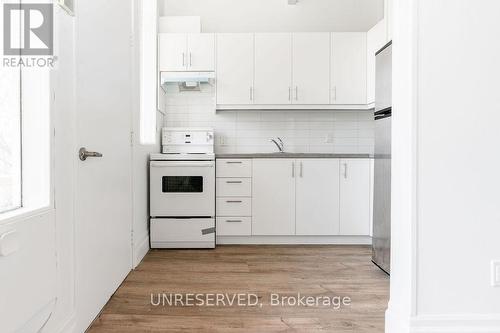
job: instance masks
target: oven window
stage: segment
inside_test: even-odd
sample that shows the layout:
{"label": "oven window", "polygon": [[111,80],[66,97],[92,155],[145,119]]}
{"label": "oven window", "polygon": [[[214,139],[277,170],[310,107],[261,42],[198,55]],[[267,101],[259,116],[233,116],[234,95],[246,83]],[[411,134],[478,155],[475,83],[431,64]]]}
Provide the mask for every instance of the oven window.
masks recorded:
{"label": "oven window", "polygon": [[203,176],[162,176],[162,193],[203,193]]}

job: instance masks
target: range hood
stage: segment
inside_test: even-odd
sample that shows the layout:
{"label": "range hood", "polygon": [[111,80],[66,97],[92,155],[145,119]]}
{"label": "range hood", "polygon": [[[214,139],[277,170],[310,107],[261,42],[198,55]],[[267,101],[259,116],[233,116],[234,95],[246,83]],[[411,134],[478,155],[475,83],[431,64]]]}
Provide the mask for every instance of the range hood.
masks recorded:
{"label": "range hood", "polygon": [[163,90],[167,93],[168,87],[174,86],[178,87],[179,91],[201,91],[201,86],[207,84],[213,86],[215,82],[215,72],[160,72],[160,84]]}

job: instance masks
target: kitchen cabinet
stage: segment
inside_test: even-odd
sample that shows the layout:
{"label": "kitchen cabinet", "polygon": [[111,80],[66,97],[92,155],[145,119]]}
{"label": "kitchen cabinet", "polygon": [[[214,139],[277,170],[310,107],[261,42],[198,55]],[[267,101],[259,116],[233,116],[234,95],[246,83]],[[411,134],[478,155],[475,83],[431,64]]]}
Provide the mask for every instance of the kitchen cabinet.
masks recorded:
{"label": "kitchen cabinet", "polygon": [[211,33],[195,33],[191,34],[179,33],[161,33],[158,38],[159,48],[159,67],[160,71],[215,71],[215,35]]}
{"label": "kitchen cabinet", "polygon": [[244,105],[253,104],[254,70],[254,33],[222,33],[217,35],[217,59],[216,63],[217,77],[217,104],[235,105]]}
{"label": "kitchen cabinet", "polygon": [[255,84],[254,89],[254,104],[291,104],[292,82],[292,45],[291,41],[292,33],[255,33],[255,63],[254,80]]}
{"label": "kitchen cabinet", "polygon": [[371,172],[370,167],[370,160],[366,159],[342,159],[340,162],[340,235],[370,235],[370,176]]}
{"label": "kitchen cabinet", "polygon": [[296,182],[296,235],[339,235],[339,192],[340,188],[339,181],[339,159],[304,159],[295,161],[298,168]]}
{"label": "kitchen cabinet", "polygon": [[187,35],[182,33],[163,33],[159,35],[158,39],[159,45],[159,65],[160,71],[182,71],[186,70],[186,63],[187,41]]}
{"label": "kitchen cabinet", "polygon": [[292,85],[293,93],[292,104],[329,104],[330,98],[330,76],[329,72],[330,60],[330,33],[294,33],[292,37],[292,68],[293,83]]}
{"label": "kitchen cabinet", "polygon": [[375,53],[383,47],[387,43],[386,24],[385,20],[381,20],[380,22],[376,24],[373,28],[368,31],[367,36],[367,104],[375,103],[375,92],[376,68]]}
{"label": "kitchen cabinet", "polygon": [[367,89],[366,38],[366,33],[350,32],[344,32],[340,33],[331,33],[332,50],[331,65],[331,103],[343,105],[362,105],[367,103],[366,94]]}
{"label": "kitchen cabinet", "polygon": [[296,161],[293,159],[283,159],[256,159],[253,161],[252,190],[252,235],[295,235],[295,193]]}
{"label": "kitchen cabinet", "polygon": [[215,35],[211,33],[200,33],[196,34],[187,34],[187,54],[188,58],[186,62],[188,67],[189,71],[215,71]]}

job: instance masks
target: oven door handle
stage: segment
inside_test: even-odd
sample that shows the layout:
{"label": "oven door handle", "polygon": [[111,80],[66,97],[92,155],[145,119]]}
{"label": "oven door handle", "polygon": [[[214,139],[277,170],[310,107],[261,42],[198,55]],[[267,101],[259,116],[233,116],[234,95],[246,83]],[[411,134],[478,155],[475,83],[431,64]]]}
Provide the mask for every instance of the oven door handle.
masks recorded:
{"label": "oven door handle", "polygon": [[173,162],[155,161],[151,161],[150,164],[151,167],[161,168],[164,167],[214,167],[214,162]]}

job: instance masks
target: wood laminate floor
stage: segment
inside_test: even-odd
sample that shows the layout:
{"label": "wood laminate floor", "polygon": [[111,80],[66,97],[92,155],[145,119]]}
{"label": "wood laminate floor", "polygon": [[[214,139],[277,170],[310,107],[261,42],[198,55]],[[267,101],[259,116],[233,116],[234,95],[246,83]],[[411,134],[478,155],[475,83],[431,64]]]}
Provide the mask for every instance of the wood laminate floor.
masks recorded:
{"label": "wood laminate floor", "polygon": [[[90,333],[107,332],[267,332],[337,332],[376,333],[384,331],[384,313],[388,303],[389,277],[371,263],[371,249],[365,246],[220,246],[213,250],[151,250],[137,269],[130,273],[89,330]],[[158,293],[202,294],[227,293],[226,304],[233,294],[243,293],[257,294],[259,304],[254,306],[225,306],[221,303],[217,306],[156,306],[152,304],[158,300]],[[352,304],[336,310],[333,306],[291,306],[275,306],[270,304],[272,294],[297,297],[299,292],[302,296],[327,297],[349,297]],[[250,304],[254,302],[250,295]]]}

